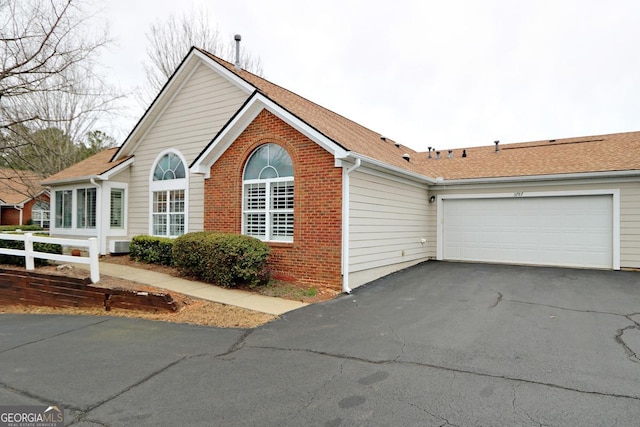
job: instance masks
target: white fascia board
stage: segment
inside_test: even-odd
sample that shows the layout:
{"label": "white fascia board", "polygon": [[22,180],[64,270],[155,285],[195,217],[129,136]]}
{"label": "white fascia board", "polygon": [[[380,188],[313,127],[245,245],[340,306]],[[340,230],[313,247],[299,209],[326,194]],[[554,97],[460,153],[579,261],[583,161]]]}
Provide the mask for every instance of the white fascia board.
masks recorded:
{"label": "white fascia board", "polygon": [[52,181],[47,181],[41,182],[41,186],[42,185],[48,188],[52,187],[77,183],[84,183],[93,179],[99,179],[99,175],[88,175],[86,176],[76,177],[63,179]]}
{"label": "white fascia board", "polygon": [[205,65],[227,78],[231,82],[239,88],[248,94],[253,93],[256,89],[255,87],[228,69],[206,55],[195,49],[192,54],[201,59]]}
{"label": "white fascia board", "polygon": [[112,176],[120,172],[130,166],[135,162],[133,157],[126,161],[107,171],[101,174],[96,174],[84,176],[68,178],[52,181],[42,181],[40,184],[49,188],[56,186],[66,185],[70,184],[79,183],[84,183],[88,181],[95,180],[107,181]]}
{"label": "white fascia board", "polygon": [[[138,145],[144,138],[148,131],[171,103],[179,91],[189,80],[191,76],[196,70],[199,63],[203,64],[218,73],[222,75],[246,93],[251,94],[255,89],[252,85],[247,82],[206,55],[196,49],[192,49],[191,53],[187,56],[179,68],[163,88],[156,98],[145,112],[142,117],[122,145],[121,149],[117,153],[117,157],[111,159],[115,161],[124,151],[124,147],[133,141],[136,141],[131,153],[135,151]],[[140,137],[135,136],[144,129],[145,129]],[[160,109],[159,113],[153,114],[155,109]],[[147,121],[151,121],[150,125],[146,126]]]}
{"label": "white fascia board", "polygon": [[119,173],[134,164],[135,157],[131,157],[131,158],[127,160],[107,171],[103,173],[96,176],[96,178],[105,181],[109,180],[113,176]]}
{"label": "white fascia board", "polygon": [[439,186],[454,185],[479,184],[506,183],[517,183],[524,182],[547,181],[608,178],[620,178],[640,176],[640,170],[626,170],[624,171],[615,171],[593,172],[538,175],[525,176],[505,177],[483,178],[460,179],[446,180],[436,180],[435,185]]}
{"label": "white fascia board", "polygon": [[259,113],[261,109],[255,108],[251,108],[248,103],[239,113],[235,115],[212,141],[205,150],[198,158],[189,169],[191,173],[205,174],[205,178],[209,178],[210,168],[232,144],[236,139]]}
{"label": "white fascia board", "polygon": [[341,147],[335,142],[299,118],[262,95],[258,94],[257,99],[265,104],[265,108],[272,113],[320,146],[324,149],[332,154],[337,158],[345,157],[348,151]]}
{"label": "white fascia board", "polygon": [[[37,193],[32,196],[27,196],[24,200],[19,203],[14,205],[14,206],[22,208],[27,203],[31,200],[33,200],[37,198],[43,194],[49,195],[49,191],[47,189],[43,189]],[[4,202],[0,200],[0,202],[4,203]]]}
{"label": "white fascia board", "polygon": [[360,159],[362,163],[374,169],[384,171],[393,175],[401,176],[401,177],[422,183],[432,185],[436,184],[436,180],[427,176],[400,168],[355,152],[349,151],[346,155],[337,159],[336,166],[341,166],[340,161],[350,158],[355,159]]}
{"label": "white fascia board", "polygon": [[36,198],[44,194],[49,195],[49,191],[47,189],[43,189],[31,197],[29,198],[32,199]]}
{"label": "white fascia board", "polygon": [[308,124],[261,94],[256,93],[214,139],[207,149],[191,167],[190,172],[204,174],[208,179],[211,167],[258,115],[262,110],[266,109],[333,155],[337,158],[346,157],[347,151]]}
{"label": "white fascia board", "polygon": [[123,155],[125,147],[130,144],[134,144],[133,148],[127,151],[134,153],[138,146],[156,122],[163,114],[180,90],[186,83],[197,68],[197,64],[189,57],[166,84],[144,113],[113,158],[110,160],[117,161]]}

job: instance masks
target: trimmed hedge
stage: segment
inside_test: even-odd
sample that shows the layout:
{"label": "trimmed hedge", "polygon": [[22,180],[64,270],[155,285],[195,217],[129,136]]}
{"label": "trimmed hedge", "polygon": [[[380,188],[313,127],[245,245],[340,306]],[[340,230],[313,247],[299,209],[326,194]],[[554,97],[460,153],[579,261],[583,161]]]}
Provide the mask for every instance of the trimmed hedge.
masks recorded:
{"label": "trimmed hedge", "polygon": [[133,238],[130,244],[130,258],[136,261],[151,264],[156,264],[169,266],[173,266],[172,250],[175,239],[142,235],[133,237]]}
{"label": "trimmed hedge", "polygon": [[[55,254],[62,254],[62,246],[58,244],[34,242],[33,247],[34,251]],[[19,256],[0,254],[0,264],[5,264],[23,266],[25,265],[25,257]],[[24,250],[24,241],[10,240],[0,240],[0,247],[11,249]],[[35,258],[34,261],[35,266],[42,266],[50,264],[48,260],[39,258]]]}
{"label": "trimmed hedge", "polygon": [[5,226],[0,226],[0,232],[15,232],[16,230],[27,231],[41,231],[43,230],[40,226],[36,225],[3,225]]}
{"label": "trimmed hedge", "polygon": [[270,248],[266,243],[249,236],[233,234],[210,232],[195,232],[186,234],[175,239],[173,249],[173,256],[174,264],[182,274],[194,277],[204,281],[226,287],[233,287],[239,284],[247,284],[251,287],[267,283],[269,278],[266,266]]}

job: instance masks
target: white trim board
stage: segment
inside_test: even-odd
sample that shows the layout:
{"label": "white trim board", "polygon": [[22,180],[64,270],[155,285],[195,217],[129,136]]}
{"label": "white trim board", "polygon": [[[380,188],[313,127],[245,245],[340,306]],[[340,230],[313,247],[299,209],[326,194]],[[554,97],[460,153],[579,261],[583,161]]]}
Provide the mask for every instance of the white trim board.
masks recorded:
{"label": "white trim board", "polygon": [[221,131],[200,155],[190,168],[191,172],[204,174],[207,179],[212,166],[235,141],[238,137],[264,109],[268,111],[330,153],[337,158],[346,157],[346,151],[324,135],[269,99],[259,93],[255,93],[238,113]]}

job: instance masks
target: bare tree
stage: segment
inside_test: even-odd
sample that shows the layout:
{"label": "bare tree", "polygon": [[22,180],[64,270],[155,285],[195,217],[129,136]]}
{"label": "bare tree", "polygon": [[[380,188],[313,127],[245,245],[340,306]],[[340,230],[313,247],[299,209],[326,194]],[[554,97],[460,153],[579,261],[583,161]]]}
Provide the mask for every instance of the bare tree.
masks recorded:
{"label": "bare tree", "polygon": [[31,110],[31,106],[27,99],[35,94],[67,93],[78,94],[78,78],[81,72],[85,77],[92,74],[98,52],[107,42],[106,33],[96,37],[90,37],[86,25],[89,18],[79,6],[79,0],[53,0],[46,2],[38,0],[0,0],[0,59],[2,66],[0,73],[0,97],[3,115],[2,127],[6,129],[17,123],[24,123],[35,120],[46,120],[50,118],[40,116],[39,112]]}
{"label": "bare tree", "polygon": [[[147,97],[154,96],[160,91],[168,79],[174,72],[192,46],[196,46],[231,62],[235,62],[235,43],[233,35],[225,36],[221,34],[217,25],[211,25],[215,21],[205,8],[194,9],[188,14],[179,15],[172,14],[165,20],[159,21],[152,25],[146,34],[149,44],[147,51],[148,59],[145,66],[150,92]],[[243,68],[258,75],[262,75],[262,67],[260,58],[252,55],[243,49],[239,58]]]}
{"label": "bare tree", "polygon": [[[0,154],[5,165],[19,169],[31,169],[41,176],[45,176],[71,164],[76,161],[74,147],[85,142],[86,135],[92,131],[99,117],[114,113],[114,102],[122,96],[106,84],[99,74],[99,54],[109,41],[106,29],[100,32],[95,24],[95,18],[82,8],[88,5],[79,0],[0,0]],[[48,163],[34,161],[38,156],[52,160]]]}

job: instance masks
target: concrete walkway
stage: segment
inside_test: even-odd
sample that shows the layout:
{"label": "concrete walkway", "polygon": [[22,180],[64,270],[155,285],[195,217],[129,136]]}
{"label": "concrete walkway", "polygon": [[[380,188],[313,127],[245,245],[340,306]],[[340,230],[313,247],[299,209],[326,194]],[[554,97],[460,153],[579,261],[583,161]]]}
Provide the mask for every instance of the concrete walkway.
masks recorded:
{"label": "concrete walkway", "polygon": [[309,305],[305,303],[275,297],[271,297],[234,289],[226,289],[206,283],[188,280],[157,272],[105,262],[100,262],[100,274],[130,280],[209,301],[241,307],[256,311],[275,315],[279,315]]}

